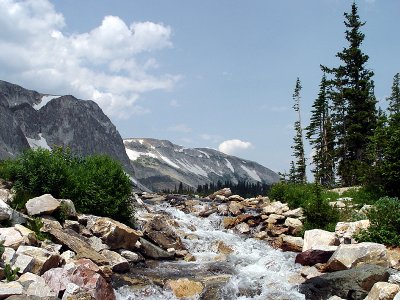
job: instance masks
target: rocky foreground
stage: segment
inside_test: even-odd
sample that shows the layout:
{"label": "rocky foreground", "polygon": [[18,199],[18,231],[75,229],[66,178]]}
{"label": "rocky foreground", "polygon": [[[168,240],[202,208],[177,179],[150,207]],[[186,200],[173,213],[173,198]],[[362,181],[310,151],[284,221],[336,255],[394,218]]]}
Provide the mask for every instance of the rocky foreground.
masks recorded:
{"label": "rocky foreground", "polygon": [[[303,214],[301,209],[291,209],[284,203],[272,201],[266,197],[246,199],[230,193],[230,189],[223,189],[204,199],[176,195],[136,194],[137,222],[135,229],[108,218],[76,213],[72,200],[55,199],[49,194],[29,200],[22,212],[17,212],[10,207],[13,195],[3,182],[0,187],[0,235],[4,248],[0,264],[0,299],[187,299],[294,299],[400,299],[400,274],[397,270],[400,266],[400,252],[375,243],[356,243],[353,238],[354,234],[370,225],[368,220],[349,223],[338,223],[335,233],[316,229],[306,231],[303,238],[298,236],[303,230]],[[35,223],[43,226],[34,232],[25,225]],[[53,216],[58,216],[61,209],[66,220],[61,223]]]}

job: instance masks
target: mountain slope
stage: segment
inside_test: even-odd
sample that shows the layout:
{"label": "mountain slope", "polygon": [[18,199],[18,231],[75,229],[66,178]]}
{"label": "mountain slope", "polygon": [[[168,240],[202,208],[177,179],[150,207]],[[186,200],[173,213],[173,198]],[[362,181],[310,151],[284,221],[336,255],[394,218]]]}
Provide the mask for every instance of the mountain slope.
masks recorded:
{"label": "mountain slope", "polygon": [[50,148],[54,145],[68,147],[75,153],[81,155],[87,155],[96,153],[109,155],[122,163],[125,169],[130,175],[135,174],[126,153],[122,139],[116,128],[95,102],[88,100],[79,100],[72,96],[50,96],[26,89],[4,81],[0,81],[0,159],[16,156],[29,147],[37,147]]}
{"label": "mountain slope", "polygon": [[136,177],[145,185],[154,190],[173,189],[181,182],[185,185],[196,189],[199,184],[203,184],[220,181],[222,182],[230,180],[234,183],[244,180],[253,183],[264,183],[269,184],[279,181],[279,175],[255,162],[250,161],[231,156],[215,150],[206,148],[199,148],[191,149],[176,145],[166,140],[148,139],[144,138],[140,139],[133,138],[124,140],[126,151],[134,167]]}

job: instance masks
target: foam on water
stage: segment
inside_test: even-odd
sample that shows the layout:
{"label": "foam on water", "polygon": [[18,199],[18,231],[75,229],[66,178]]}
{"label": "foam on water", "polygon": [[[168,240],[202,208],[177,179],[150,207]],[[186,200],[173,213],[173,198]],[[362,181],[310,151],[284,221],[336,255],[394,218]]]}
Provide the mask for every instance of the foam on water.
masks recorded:
{"label": "foam on water", "polygon": [[[218,242],[222,241],[234,251],[227,256],[226,263],[235,270],[234,274],[221,290],[223,300],[231,300],[236,299],[245,300],[252,299],[256,300],[275,299],[305,299],[303,295],[299,293],[294,285],[288,282],[290,276],[295,275],[297,268],[294,262],[294,254],[273,249],[265,242],[239,235],[230,230],[223,229],[221,223],[222,218],[214,214],[206,218],[201,218],[183,212],[167,205],[162,205],[157,208],[164,210],[174,217],[181,227],[179,228],[188,233],[197,235],[198,239],[183,239],[188,251],[196,257],[196,264],[213,262],[221,254],[217,252]],[[172,293],[157,287],[147,287],[143,290],[134,291],[125,287],[118,290],[118,300],[149,299],[153,300],[164,299],[176,299]],[[189,229],[195,227],[195,232]]]}

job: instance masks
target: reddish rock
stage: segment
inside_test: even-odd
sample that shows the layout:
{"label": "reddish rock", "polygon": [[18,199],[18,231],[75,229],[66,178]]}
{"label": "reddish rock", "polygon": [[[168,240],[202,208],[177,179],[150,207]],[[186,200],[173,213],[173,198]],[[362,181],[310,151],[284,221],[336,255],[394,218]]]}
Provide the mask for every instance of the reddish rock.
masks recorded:
{"label": "reddish rock", "polygon": [[82,259],[76,262],[68,264],[61,268],[55,268],[48,271],[42,275],[47,285],[51,287],[51,289],[57,293],[64,291],[69,284],[74,284],[78,287],[80,292],[84,292],[90,294],[94,299],[101,300],[115,300],[116,298],[111,284],[102,276],[102,272],[99,267],[88,259]]}
{"label": "reddish rock", "polygon": [[310,249],[300,253],[296,256],[295,263],[298,263],[302,265],[312,266],[318,263],[325,263],[330,259],[334,252],[335,251],[331,251],[317,250]]}

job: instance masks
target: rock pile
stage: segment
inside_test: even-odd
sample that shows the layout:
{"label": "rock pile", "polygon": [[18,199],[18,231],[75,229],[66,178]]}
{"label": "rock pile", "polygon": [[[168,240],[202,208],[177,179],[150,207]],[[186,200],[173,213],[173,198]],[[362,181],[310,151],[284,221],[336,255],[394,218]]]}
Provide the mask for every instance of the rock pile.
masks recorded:
{"label": "rock pile", "polygon": [[[197,240],[195,224],[192,233],[180,229],[176,221],[164,211],[154,211],[154,204],[167,203],[185,212],[205,218],[218,214],[221,218],[220,227],[230,232],[261,240],[285,251],[298,252],[295,262],[304,266],[297,280],[300,291],[306,295],[306,299],[387,299],[400,299],[400,273],[395,270],[400,268],[400,252],[375,243],[356,243],[353,236],[370,225],[368,220],[338,223],[334,233],[318,229],[305,231],[302,237],[304,215],[301,208],[291,209],[287,204],[261,197],[245,199],[238,195],[233,195],[229,189],[223,189],[203,199],[177,195],[166,195],[145,193],[137,195],[141,204],[146,206],[146,211],[140,213],[135,229],[109,218],[76,213],[72,200],[53,198],[50,194],[30,199],[22,213],[11,209],[12,192],[4,187],[0,190],[0,222],[10,226],[0,228],[0,236],[4,249],[0,262],[0,300],[11,296],[31,299],[117,299],[112,285],[118,280],[125,281],[129,284],[143,283],[122,274],[128,272],[141,272],[143,266],[157,268],[157,260],[183,260],[196,263],[196,257],[187,250],[181,239]],[[158,282],[149,269],[150,278],[163,288],[168,289],[179,299],[211,294],[210,282],[215,285],[214,289],[231,278],[229,274],[218,274],[202,278],[173,277]],[[234,250],[226,243],[220,241],[212,245],[218,255],[216,261],[223,262]],[[28,228],[29,221],[43,224],[40,230],[35,232]],[[55,217],[60,209],[64,210],[67,219],[60,223]]]}

